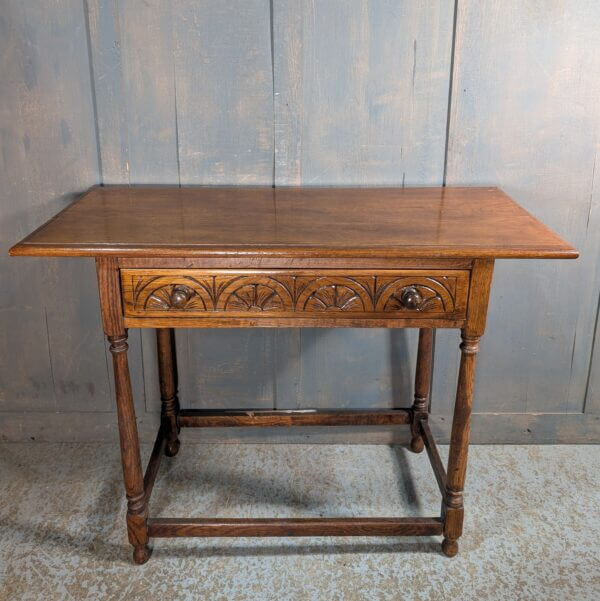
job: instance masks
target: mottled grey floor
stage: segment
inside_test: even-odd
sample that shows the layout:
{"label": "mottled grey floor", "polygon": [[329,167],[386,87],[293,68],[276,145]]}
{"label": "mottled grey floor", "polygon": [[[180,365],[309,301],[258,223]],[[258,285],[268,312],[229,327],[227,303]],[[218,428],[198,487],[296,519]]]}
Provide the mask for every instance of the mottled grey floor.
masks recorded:
{"label": "mottled grey floor", "polygon": [[[142,567],[132,565],[130,548],[126,542],[119,456],[114,444],[0,444],[0,600],[240,600],[357,600],[361,599],[498,600],[600,601],[600,446],[472,446],[466,498],[466,521],[459,556],[451,560],[439,554],[439,539],[360,538],[248,539],[157,539],[151,561]],[[175,459],[164,459],[151,503],[152,515],[172,516],[417,515],[437,514],[439,498],[426,456],[384,446],[220,445],[186,445]]]}

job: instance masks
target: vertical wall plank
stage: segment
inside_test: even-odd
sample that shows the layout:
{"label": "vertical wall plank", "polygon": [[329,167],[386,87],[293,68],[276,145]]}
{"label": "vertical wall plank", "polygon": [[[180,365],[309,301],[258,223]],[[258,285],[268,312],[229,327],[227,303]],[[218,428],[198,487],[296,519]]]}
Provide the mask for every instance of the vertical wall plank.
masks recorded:
{"label": "vertical wall plank", "polygon": [[124,95],[128,138],[129,181],[133,184],[179,184],[176,118],[175,79],[173,60],[172,10],[171,3],[160,0],[121,0],[119,4],[119,27],[121,35],[122,83]]}
{"label": "vertical wall plank", "polygon": [[279,133],[277,143],[277,184],[410,185],[440,185],[442,180],[443,170],[452,25],[454,3],[450,1],[417,3],[384,1],[338,0],[319,2],[275,0],[274,11],[276,126]]}
{"label": "vertical wall plank", "polygon": [[88,23],[90,54],[91,58],[90,67],[97,110],[96,119],[97,140],[101,167],[101,178],[103,184],[120,184],[129,182],[128,167],[128,141],[127,116],[125,108],[126,101],[122,87],[122,66],[119,3],[112,0],[85,0]]}
{"label": "vertical wall plank", "polygon": [[[40,155],[33,161],[48,166],[48,157],[59,148],[63,156],[52,166],[52,174],[43,174],[39,189],[47,193],[44,182],[51,178],[60,178],[59,191],[64,200],[72,200],[73,192],[80,193],[91,185],[98,183],[99,175],[86,21],[83,4],[77,0],[70,0],[48,10],[28,8],[33,12],[25,18],[35,19],[38,24],[38,52],[47,59],[39,62],[38,79],[38,92],[43,100],[43,111],[39,115],[39,122],[30,124],[41,138]],[[57,406],[58,411],[106,411],[111,409],[109,385],[103,333],[100,321],[97,288],[93,261],[49,260],[46,265],[43,280],[50,353]],[[52,147],[44,147],[50,141]]]}
{"label": "vertical wall plank", "polygon": [[404,407],[411,406],[413,390],[413,376],[416,358],[416,332],[399,330],[384,332],[376,330],[346,330],[304,329],[300,331],[301,347],[299,392],[295,399],[279,398],[278,401],[283,408],[291,406],[333,408]]}
{"label": "vertical wall plank", "polygon": [[600,140],[600,113],[597,101],[600,91],[600,39],[597,34],[600,6],[592,1],[546,3],[485,0],[477,3],[459,2],[448,156],[447,184],[497,184],[583,251],[579,261],[514,262],[502,261],[497,267],[486,339],[481,352],[476,411],[541,412],[581,411],[587,378],[599,282],[598,220],[589,222],[599,203],[594,181]]}
{"label": "vertical wall plank", "polygon": [[275,393],[273,385],[273,349],[271,348],[273,337],[264,330],[244,329],[207,330],[190,334],[188,341],[189,345],[187,363],[182,374],[181,394],[186,400],[186,406],[197,408],[253,408],[267,408],[273,406]]}
{"label": "vertical wall plank", "polygon": [[[89,25],[98,118],[98,128],[103,184],[179,184],[175,90],[174,84],[173,39],[171,4],[156,0],[88,0]],[[139,411],[146,409],[157,412],[160,408],[160,397],[155,373],[157,361],[155,336],[153,331],[140,330],[130,332],[130,367],[135,400]]]}
{"label": "vertical wall plank", "polygon": [[[441,185],[443,175],[448,88],[454,2],[450,1],[425,3],[344,1],[317,2],[278,0],[273,3],[276,152],[275,182],[279,185]],[[386,406],[410,404],[416,345],[415,331],[307,330],[300,332],[301,347],[297,352],[299,388],[294,396],[278,395],[278,406]]]}
{"label": "vertical wall plank", "polygon": [[[174,67],[177,116],[178,153],[182,185],[216,185],[220,184],[271,185],[273,176],[273,108],[269,3],[262,0],[238,0],[224,3],[207,1],[195,2],[179,0],[172,4],[175,57]],[[277,334],[274,330],[255,329],[224,331],[190,331],[177,337],[181,395],[191,407],[273,407],[276,389],[274,366],[277,362],[275,351]],[[285,345],[279,344],[279,353],[286,354]]]}
{"label": "vertical wall plank", "polygon": [[88,0],[90,29],[98,115],[98,126],[104,183],[159,184],[178,184],[176,124],[172,35],[171,4],[156,0]]}
{"label": "vertical wall plank", "polygon": [[3,194],[1,259],[2,280],[10,283],[2,293],[1,394],[2,408],[14,411],[102,411],[107,409],[108,385],[102,332],[98,325],[93,268],[86,261],[9,259],[6,254],[7,247],[70,202],[75,195],[98,181],[99,174],[89,67],[85,16],[82,3],[75,0],[62,0],[51,4],[5,2],[0,19],[2,52],[1,151],[0,172]]}
{"label": "vertical wall plank", "polygon": [[[45,215],[44,202],[39,192],[29,185],[27,166],[32,143],[26,115],[20,110],[23,98],[36,84],[34,64],[29,56],[28,48],[33,32],[26,38],[24,9],[19,2],[12,2],[0,13],[0,38],[3,80],[15,83],[0,86],[0,181],[2,185],[2,218],[0,222],[0,277],[11,285],[0,287],[0,314],[2,334],[0,338],[0,409],[5,410],[38,410],[54,408],[55,402],[41,282],[43,267],[40,261],[35,259],[18,262],[6,256],[9,246],[32,227],[43,221]],[[30,360],[23,361],[24,356]]]}
{"label": "vertical wall plank", "polygon": [[178,137],[182,184],[223,184],[272,185],[273,159],[273,109],[269,2],[262,0],[232,0],[225,2],[176,0],[173,4],[176,58],[175,81],[177,97]]}

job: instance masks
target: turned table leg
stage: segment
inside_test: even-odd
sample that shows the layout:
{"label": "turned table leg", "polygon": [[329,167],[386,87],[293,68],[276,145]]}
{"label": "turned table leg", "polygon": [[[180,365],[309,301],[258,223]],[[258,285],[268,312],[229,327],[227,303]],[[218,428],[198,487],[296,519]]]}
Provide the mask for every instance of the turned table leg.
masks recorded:
{"label": "turned table leg", "polygon": [[458,539],[461,535],[464,515],[463,492],[465,482],[470,429],[470,420],[472,407],[475,363],[476,355],[479,348],[480,336],[466,336],[464,329],[462,333],[461,352],[461,358],[451,435],[451,440],[449,454],[445,498],[443,503],[444,525],[444,538],[442,544],[442,550],[449,557],[455,556],[458,551]]}
{"label": "turned table leg", "polygon": [[413,452],[418,453],[422,452],[424,448],[424,443],[421,434],[419,422],[428,417],[428,405],[431,383],[433,348],[433,329],[429,328],[421,328],[419,331],[419,337],[416,368],[414,401],[412,407],[411,435],[410,448]]}
{"label": "turned table leg", "polygon": [[136,563],[143,564],[149,559],[151,553],[148,544],[148,531],[147,526],[148,510],[145,495],[136,419],[130,381],[127,356],[127,336],[126,331],[120,336],[107,336],[113,358],[120,443],[124,480],[128,504],[127,515],[127,525],[129,542],[134,546],[133,558]]}
{"label": "turned table leg", "polygon": [[175,354],[174,349],[174,333],[172,328],[158,328],[156,331],[158,352],[159,374],[161,397],[161,421],[165,434],[166,439],[165,454],[170,457],[175,456],[179,450],[180,444],[178,437],[179,430],[177,421],[179,409],[177,395]]}
{"label": "turned table leg", "polygon": [[123,324],[118,264],[116,260],[111,258],[97,258],[97,270],[101,307],[104,329],[110,346],[113,362],[118,423],[123,473],[127,502],[127,514],[126,518],[129,542],[134,546],[133,556],[135,563],[142,564],[149,559],[151,551],[148,545],[149,538],[147,525],[148,511],[145,493],[137,426],[131,386],[127,355],[127,332]]}
{"label": "turned table leg", "polygon": [[462,533],[464,513],[463,493],[465,482],[474,386],[475,365],[481,337],[484,333],[494,264],[494,260],[476,259],[473,264],[469,294],[467,319],[465,326],[461,331],[461,355],[456,396],[452,426],[445,491],[442,507],[442,516],[444,523],[442,550],[450,558],[458,553],[458,540]]}

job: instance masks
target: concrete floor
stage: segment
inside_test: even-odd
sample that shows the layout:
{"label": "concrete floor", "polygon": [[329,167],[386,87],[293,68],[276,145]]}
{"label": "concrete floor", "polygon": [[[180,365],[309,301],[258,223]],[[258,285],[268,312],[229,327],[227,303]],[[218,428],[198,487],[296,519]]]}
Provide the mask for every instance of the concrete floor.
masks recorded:
{"label": "concrete floor", "polygon": [[[126,541],[119,455],[115,444],[0,444],[0,600],[224,600],[285,600],[320,601],[374,599],[480,600],[600,601],[600,446],[472,446],[467,490],[465,531],[457,558],[447,559],[439,553],[439,539],[340,538],[268,539],[157,539],[151,560],[144,566],[133,566]],[[187,445],[174,460],[164,459],[152,499],[151,513],[156,516],[189,516],[410,515],[437,514],[440,500],[425,454],[416,456],[403,449],[383,446],[235,445]]]}

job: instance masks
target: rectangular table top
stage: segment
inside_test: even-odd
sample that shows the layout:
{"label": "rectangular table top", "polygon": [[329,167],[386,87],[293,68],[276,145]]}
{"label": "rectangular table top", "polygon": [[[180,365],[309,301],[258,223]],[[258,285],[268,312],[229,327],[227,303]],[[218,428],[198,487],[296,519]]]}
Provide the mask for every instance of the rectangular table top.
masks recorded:
{"label": "rectangular table top", "polygon": [[227,187],[153,187],[99,186],[93,188],[10,250],[11,255],[48,256],[198,257],[236,256],[331,257],[372,257],[557,258],[577,258],[578,251],[522,208],[498,188],[457,187],[435,188]]}

